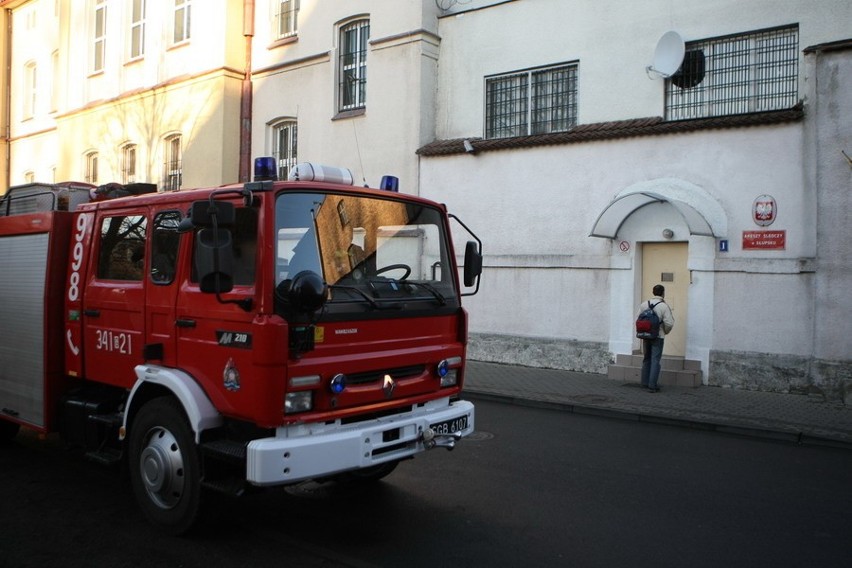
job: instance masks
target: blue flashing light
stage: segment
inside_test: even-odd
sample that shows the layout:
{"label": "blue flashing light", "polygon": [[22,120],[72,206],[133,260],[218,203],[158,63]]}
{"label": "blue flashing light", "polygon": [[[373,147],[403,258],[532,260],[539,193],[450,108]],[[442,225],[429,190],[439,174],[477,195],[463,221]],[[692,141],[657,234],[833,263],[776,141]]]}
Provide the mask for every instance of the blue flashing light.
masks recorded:
{"label": "blue flashing light", "polygon": [[260,157],[255,158],[254,167],[254,181],[277,181],[277,172],[276,161],[274,157]]}
{"label": "blue flashing light", "polygon": [[399,192],[399,179],[395,176],[386,175],[382,177],[380,185],[380,189],[395,192]]}
{"label": "blue flashing light", "polygon": [[332,393],[336,394],[340,394],[346,387],[346,376],[343,374],[337,374],[331,379],[330,384],[330,389]]}
{"label": "blue flashing light", "polygon": [[449,371],[449,362],[445,359],[440,361],[437,367],[437,372],[438,376],[442,378],[446,376]]}

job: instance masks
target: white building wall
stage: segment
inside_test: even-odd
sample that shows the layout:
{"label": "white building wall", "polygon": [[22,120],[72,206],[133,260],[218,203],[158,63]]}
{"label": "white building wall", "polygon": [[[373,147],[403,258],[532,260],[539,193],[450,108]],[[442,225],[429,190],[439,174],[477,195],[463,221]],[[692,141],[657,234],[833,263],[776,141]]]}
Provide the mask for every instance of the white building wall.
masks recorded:
{"label": "white building wall", "polygon": [[[663,115],[662,81],[649,80],[645,68],[651,64],[657,40],[668,30],[677,30],[686,41],[702,39],[796,23],[800,23],[801,47],[847,37],[852,19],[852,7],[845,0],[818,0],[811,2],[796,0],[756,0],[745,3],[734,0],[703,0],[626,2],[618,0],[584,0],[572,2],[549,0],[525,0],[499,4],[494,7],[445,16],[440,21],[442,59],[439,67],[441,91],[438,100],[437,138],[448,139],[483,135],[484,76],[551,64],[579,61],[579,124]],[[455,9],[460,10],[466,6],[456,4]]]}
{"label": "white building wall", "polygon": [[[811,372],[814,355],[830,351],[832,363],[849,370],[848,337],[817,329],[813,310],[826,290],[815,286],[820,232],[807,129],[814,103],[813,74],[800,58],[799,97],[805,101],[805,119],[791,123],[450,155],[420,157],[422,195],[447,203],[484,240],[485,273],[480,294],[468,300],[473,357],[603,373],[615,353],[628,353],[639,346],[631,330],[637,304],[650,293],[638,288],[642,243],[663,241],[662,228],[674,229],[674,241],[688,241],[690,278],[687,330],[686,358],[701,360],[705,383],[794,392],[818,386],[835,395],[839,384]],[[439,140],[483,137],[485,76],[559,63],[578,62],[579,125],[664,115],[663,82],[646,75],[658,37],[674,28],[688,41],[799,23],[799,47],[849,38],[852,8],[848,2],[655,2],[629,3],[609,1],[565,2],[530,0],[442,16],[436,131]],[[673,187],[693,188],[714,206],[704,216],[720,213],[714,237],[691,235],[682,216],[669,204],[649,205],[627,217],[614,240],[588,237],[598,217],[617,196],[643,189],[677,195]],[[779,212],[771,230],[786,230],[785,250],[743,251],[742,231],[760,229],[752,219],[753,201],[762,193],[774,196]],[[852,282],[837,277],[831,281],[850,297]],[[719,250],[722,239],[730,245],[726,253]]]}
{"label": "white building wall", "polygon": [[[253,156],[268,154],[272,148],[270,124],[281,118],[297,119],[298,128],[298,159],[350,168],[357,183],[376,187],[383,175],[394,175],[400,178],[400,191],[417,194],[419,178],[415,153],[418,147],[434,138],[434,96],[439,43],[435,3],[430,1],[400,2],[394,0],[334,2],[301,0],[298,18],[298,33],[293,37],[277,43],[271,40],[269,21],[277,2],[257,1],[253,61],[254,102],[252,129]],[[359,116],[337,117],[337,82],[339,29],[340,23],[363,17],[370,19],[370,44],[367,56],[367,82],[366,111]]]}

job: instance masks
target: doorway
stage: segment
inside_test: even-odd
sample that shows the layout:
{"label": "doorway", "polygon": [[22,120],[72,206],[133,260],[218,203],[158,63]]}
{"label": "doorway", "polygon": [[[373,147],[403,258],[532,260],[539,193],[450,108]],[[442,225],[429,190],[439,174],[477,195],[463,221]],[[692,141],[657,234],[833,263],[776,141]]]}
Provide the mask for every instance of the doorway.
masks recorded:
{"label": "doorway", "polygon": [[661,284],[665,287],[665,300],[672,310],[675,321],[675,325],[671,333],[666,335],[664,346],[664,356],[684,357],[686,352],[686,341],[688,297],[690,278],[688,267],[688,242],[675,242],[673,243],[645,243],[642,248],[641,302],[651,297],[651,291],[654,285]]}

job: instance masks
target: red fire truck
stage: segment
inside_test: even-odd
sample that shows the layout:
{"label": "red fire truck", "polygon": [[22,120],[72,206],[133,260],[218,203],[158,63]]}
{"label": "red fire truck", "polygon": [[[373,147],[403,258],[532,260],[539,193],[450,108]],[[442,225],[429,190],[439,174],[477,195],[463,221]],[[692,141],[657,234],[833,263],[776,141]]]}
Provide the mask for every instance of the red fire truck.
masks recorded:
{"label": "red fire truck", "polygon": [[[126,462],[135,495],[148,519],[171,533],[189,530],[207,489],[239,494],[247,488],[291,484],[313,479],[379,480],[401,461],[434,447],[450,448],[474,429],[474,405],[462,399],[468,319],[460,298],[478,291],[482,263],[481,242],[440,204],[394,191],[394,178],[382,182],[392,190],[353,187],[348,171],[300,164],[286,181],[277,181],[263,169],[268,160],[261,160],[257,180],[240,185],[159,193],[151,186],[29,185],[11,189],[0,202],[0,438],[11,439],[22,426],[44,433],[58,432],[67,445],[82,448],[91,459],[107,464]],[[450,228],[470,234],[460,275]]]}

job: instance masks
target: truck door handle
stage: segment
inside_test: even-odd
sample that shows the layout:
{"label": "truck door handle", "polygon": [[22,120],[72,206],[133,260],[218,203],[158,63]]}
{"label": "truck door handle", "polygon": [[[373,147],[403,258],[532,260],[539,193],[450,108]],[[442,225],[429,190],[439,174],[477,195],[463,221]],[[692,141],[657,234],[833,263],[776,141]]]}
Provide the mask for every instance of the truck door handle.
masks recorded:
{"label": "truck door handle", "polygon": [[83,311],[84,315],[88,317],[99,317],[100,315],[100,311],[95,309],[87,309]]}
{"label": "truck door handle", "polygon": [[194,328],[196,325],[196,321],[191,319],[177,319],[176,322],[176,327],[190,328]]}

